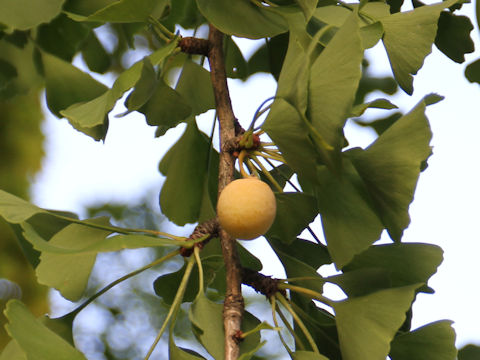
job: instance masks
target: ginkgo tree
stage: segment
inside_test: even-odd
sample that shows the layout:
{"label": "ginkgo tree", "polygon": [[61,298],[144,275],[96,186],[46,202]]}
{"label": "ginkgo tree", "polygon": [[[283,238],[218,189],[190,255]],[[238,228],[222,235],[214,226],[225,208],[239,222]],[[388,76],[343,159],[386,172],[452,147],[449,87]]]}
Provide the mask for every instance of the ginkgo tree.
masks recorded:
{"label": "ginkgo tree", "polygon": [[[39,283],[58,290],[64,298],[81,304],[60,318],[36,318],[20,300],[10,300],[6,307],[7,331],[12,339],[0,355],[0,359],[87,359],[75,346],[72,325],[76,315],[117,284],[153,267],[183,257],[182,269],[158,277],[151,286],[168,307],[164,320],[144,359],[150,359],[161,339],[168,338],[168,359],[254,359],[262,344],[261,331],[277,332],[287,357],[297,360],[367,360],[456,359],[452,321],[442,320],[411,330],[412,305],[418,293],[434,293],[427,283],[442,261],[442,249],[432,244],[401,242],[410,221],[408,212],[420,173],[426,169],[432,135],[425,109],[443,99],[439,94],[426,94],[415,107],[402,113],[387,97],[365,102],[365,94],[377,88],[391,95],[398,86],[411,96],[415,75],[434,45],[453,61],[464,62],[464,54],[473,51],[470,19],[454,13],[464,5],[461,0],[450,0],[429,5],[416,0],[412,10],[402,10],[403,0],[346,2],[331,0],[37,0],[33,1],[0,1],[0,90],[3,100],[29,91],[33,83],[44,86],[47,108],[59,118],[66,118],[74,129],[98,141],[106,138],[111,110],[127,92],[125,116],[134,111],[143,114],[148,125],[155,127],[159,142],[170,128],[186,122],[186,130],[161,161],[158,168],[166,178],[159,196],[161,212],[176,225],[198,224],[189,238],[155,230],[120,227],[106,217],[80,219],[71,212],[43,209],[0,189],[0,215],[13,226],[21,248],[35,270]],[[219,223],[216,214],[218,196],[230,182],[241,177],[269,185],[274,194],[273,223],[261,230],[286,271],[286,278],[272,278],[262,273],[262,262],[233,238]],[[147,247],[165,249],[157,260],[119,278],[89,297],[85,291],[98,253]],[[245,79],[259,72],[270,73],[278,82],[276,93],[250,101],[262,103],[245,130],[233,113],[227,78]],[[393,90],[368,78],[365,65],[365,51],[381,43],[388,56],[394,78]],[[348,118],[377,130],[378,138],[365,148],[351,147],[343,131]],[[243,303],[242,284],[252,287],[271,305],[271,322],[260,322]],[[177,346],[174,331],[180,309],[187,305],[190,327],[203,353]],[[197,116],[214,108],[220,139],[218,148],[211,136],[198,129]],[[236,43],[237,38],[265,40],[247,61]],[[147,55],[129,67],[124,67],[121,59],[136,43]],[[338,285],[345,294],[345,300],[331,300],[322,290],[326,283]],[[361,120],[368,108],[385,109],[386,118],[371,122]],[[110,88],[90,74],[111,72],[117,77]],[[116,43],[108,48],[99,35],[102,30],[115,34]],[[254,211],[262,211],[263,201],[253,198],[254,209],[246,210],[247,228]],[[330,277],[317,270],[325,264],[333,264],[339,273]],[[310,225],[319,214],[324,235],[318,235]],[[71,64],[79,54],[91,73]],[[376,244],[385,229],[392,242]],[[207,29],[207,38],[196,36]],[[299,237],[307,231],[312,239]]]}

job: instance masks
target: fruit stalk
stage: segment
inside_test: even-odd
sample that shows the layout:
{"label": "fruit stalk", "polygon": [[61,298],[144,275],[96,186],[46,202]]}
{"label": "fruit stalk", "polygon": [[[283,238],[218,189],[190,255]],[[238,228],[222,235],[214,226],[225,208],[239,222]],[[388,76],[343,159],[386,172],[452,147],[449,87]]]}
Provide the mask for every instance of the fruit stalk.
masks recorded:
{"label": "fruit stalk", "polygon": [[[232,107],[226,77],[223,50],[223,34],[211,24],[209,30],[209,60],[210,70],[220,128],[220,152],[218,194],[233,180],[235,159],[232,154],[224,149],[226,143],[230,142],[235,136],[235,118]],[[236,248],[235,239],[232,238],[221,228],[219,232],[226,273],[226,294],[223,311],[225,335],[225,360],[236,360],[239,356],[239,346],[235,336],[240,331],[244,307],[243,297],[241,293],[241,268]]]}

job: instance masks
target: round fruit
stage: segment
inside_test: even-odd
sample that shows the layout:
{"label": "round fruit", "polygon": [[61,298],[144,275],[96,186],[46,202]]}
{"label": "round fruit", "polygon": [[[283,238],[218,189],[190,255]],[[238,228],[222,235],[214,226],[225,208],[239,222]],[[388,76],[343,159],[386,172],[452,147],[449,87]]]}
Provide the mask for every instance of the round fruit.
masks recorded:
{"label": "round fruit", "polygon": [[255,177],[241,179],[235,180],[228,184],[221,193],[218,200],[217,209],[217,213],[220,225],[233,237],[237,239],[250,240],[258,237],[266,233],[274,221],[276,213],[276,202],[274,194],[268,185]]}

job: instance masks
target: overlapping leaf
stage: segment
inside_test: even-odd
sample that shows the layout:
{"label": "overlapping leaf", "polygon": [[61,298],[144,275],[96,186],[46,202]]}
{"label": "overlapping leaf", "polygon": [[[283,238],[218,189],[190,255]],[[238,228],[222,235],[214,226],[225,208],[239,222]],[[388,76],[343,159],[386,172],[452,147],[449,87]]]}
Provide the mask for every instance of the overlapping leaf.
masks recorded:
{"label": "overlapping leaf", "polygon": [[6,327],[8,333],[16,342],[26,355],[27,360],[41,360],[46,359],[69,360],[86,360],[82,353],[77,350],[58,335],[49,329],[33,316],[28,310],[24,304],[17,300],[9,301],[5,314],[9,321]]}
{"label": "overlapping leaf", "polygon": [[309,83],[307,116],[316,130],[324,141],[334,149],[333,155],[328,152],[323,156],[323,160],[329,167],[338,168],[338,155],[344,144],[343,128],[350,113],[361,76],[360,64],[363,58],[363,52],[359,32],[358,19],[356,14],[352,14],[346,21],[312,65],[310,72]]}
{"label": "overlapping leaf", "polygon": [[318,204],[329,252],[338,269],[341,268],[351,260],[353,256],[365,250],[380,237],[383,227],[370,198],[366,187],[357,171],[348,159],[344,159],[342,177],[339,178],[333,174],[324,166],[320,167],[318,171],[318,182],[316,188],[316,193]]}
{"label": "overlapping leaf", "polygon": [[[37,278],[39,283],[55,288],[67,299],[72,301],[76,301],[80,299],[85,289],[92,269],[96,259],[96,253],[64,254],[59,254],[43,252],[40,257],[40,263],[36,269]],[[50,239],[49,244],[56,246],[71,248],[72,249],[85,247],[102,241],[111,232],[103,230],[88,227],[77,224],[71,224],[60,231]],[[103,219],[97,220],[99,224],[109,224]]]}
{"label": "overlapping leaf", "polygon": [[45,210],[38,207],[26,201],[8,193],[0,189],[0,215],[6,220],[11,223],[20,223],[30,218],[34,215],[39,213],[46,212]]}
{"label": "overlapping leaf", "polygon": [[[224,359],[224,345],[223,308],[223,304],[214,303],[200,292],[190,308],[189,317],[192,323],[195,335],[209,353],[216,359]],[[240,354],[245,353],[257,348],[260,341],[260,334],[257,332],[248,336],[240,344]],[[261,322],[249,312],[245,312],[242,323],[242,331],[248,331],[256,327]]]}
{"label": "overlapping leaf", "polygon": [[287,244],[292,243],[301,232],[304,229],[311,223],[318,213],[315,198],[311,196],[301,193],[283,193],[281,194],[276,194],[277,210],[277,214],[273,224],[266,235],[268,237],[274,237]]}
{"label": "overlapping leaf", "polygon": [[199,217],[205,188],[205,182],[208,181],[209,154],[212,150],[209,142],[205,135],[199,131],[194,120],[187,127],[186,131],[176,144],[172,147],[162,160],[159,166],[160,171],[167,177],[160,193],[160,206],[163,213],[172,221],[178,225],[183,225],[197,221]]}
{"label": "overlapping leaf", "polygon": [[347,360],[369,359],[376,360],[382,360],[386,358],[390,349],[390,344],[395,334],[406,318],[405,314],[414,298],[415,290],[419,284],[383,290],[364,296],[351,298],[334,304],[334,308],[342,355],[342,359]]}
{"label": "overlapping leaf", "polygon": [[470,32],[474,29],[473,25],[468,17],[455,15],[448,11],[441,11],[438,23],[438,31],[435,40],[435,44],[438,48],[440,50],[452,60],[458,63],[463,63],[465,60],[465,54],[474,52],[474,44],[470,36]]}
{"label": "overlapping leaf", "polygon": [[436,272],[437,268],[443,260],[443,252],[440,247],[431,244],[413,243],[397,243],[391,244],[373,246],[355,257],[343,270],[347,274],[363,269],[380,270],[389,278],[392,287],[396,287],[421,283],[427,283],[428,279]]}
{"label": "overlapping leaf", "polygon": [[394,339],[391,345],[391,350],[389,355],[392,360],[452,360],[456,359],[457,351],[455,344],[455,331],[451,326],[453,322],[445,320],[435,322],[424,326],[413,331],[399,335]]}
{"label": "overlapping leaf", "polygon": [[[82,92],[88,94],[88,99],[79,100],[61,104],[54,109],[61,110],[60,114],[68,119],[71,124],[76,128],[84,132],[88,135],[93,136],[89,131],[105,124],[107,116],[119,98],[129,89],[135,86],[141,77],[144,61],[140,60],[131,67],[122,73],[116,80],[111,89],[103,88],[104,94],[92,96],[92,92],[87,89]],[[157,65],[173,52],[177,44],[176,40],[150,55],[149,59],[152,65]],[[74,79],[67,85],[72,89],[76,89],[79,85]],[[62,87],[52,86],[52,95],[61,91]],[[93,137],[98,140],[104,138],[106,134],[106,130],[98,135]]]}
{"label": "overlapping leaf", "polygon": [[72,13],[67,13],[73,20],[78,21],[100,22],[121,23],[125,23],[146,22],[151,14],[159,7],[163,9],[166,5],[165,1],[153,0],[119,0],[103,8],[88,16],[84,16]]}
{"label": "overlapping leaf", "polygon": [[431,148],[429,144],[432,136],[428,121],[425,115],[425,109],[427,105],[438,101],[442,98],[435,95],[431,95],[426,97],[411,111],[398,120],[389,128],[370,146],[365,151],[351,152],[352,162],[364,182],[373,201],[378,215],[387,229],[392,239],[400,242],[404,229],[409,225],[410,219],[408,213],[408,208],[413,199],[414,192],[421,169],[421,165],[431,155]]}
{"label": "overlapping leaf", "polygon": [[292,354],[291,356],[293,360],[328,360],[325,356],[317,354],[313,352],[305,351],[297,351],[293,353]]}

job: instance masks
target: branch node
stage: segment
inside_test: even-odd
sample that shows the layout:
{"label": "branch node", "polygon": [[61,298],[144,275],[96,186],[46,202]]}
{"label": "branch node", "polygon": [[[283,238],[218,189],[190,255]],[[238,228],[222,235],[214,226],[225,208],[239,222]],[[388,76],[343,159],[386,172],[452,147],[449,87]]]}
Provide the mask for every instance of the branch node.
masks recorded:
{"label": "branch node", "polygon": [[242,283],[251,287],[257,292],[262,294],[269,298],[279,292],[283,295],[286,295],[285,290],[279,289],[278,284],[279,283],[278,279],[272,278],[271,276],[267,276],[260,273],[251,269],[246,268],[242,268]]}
{"label": "branch node", "polygon": [[[199,239],[205,236],[209,236],[203,241],[194,245],[200,248],[200,251],[211,239],[219,236],[219,224],[217,218],[214,218],[197,225],[192,233],[188,238],[194,240]],[[193,253],[193,248],[183,248],[183,246],[180,250],[180,255],[184,257],[190,257]]]}

